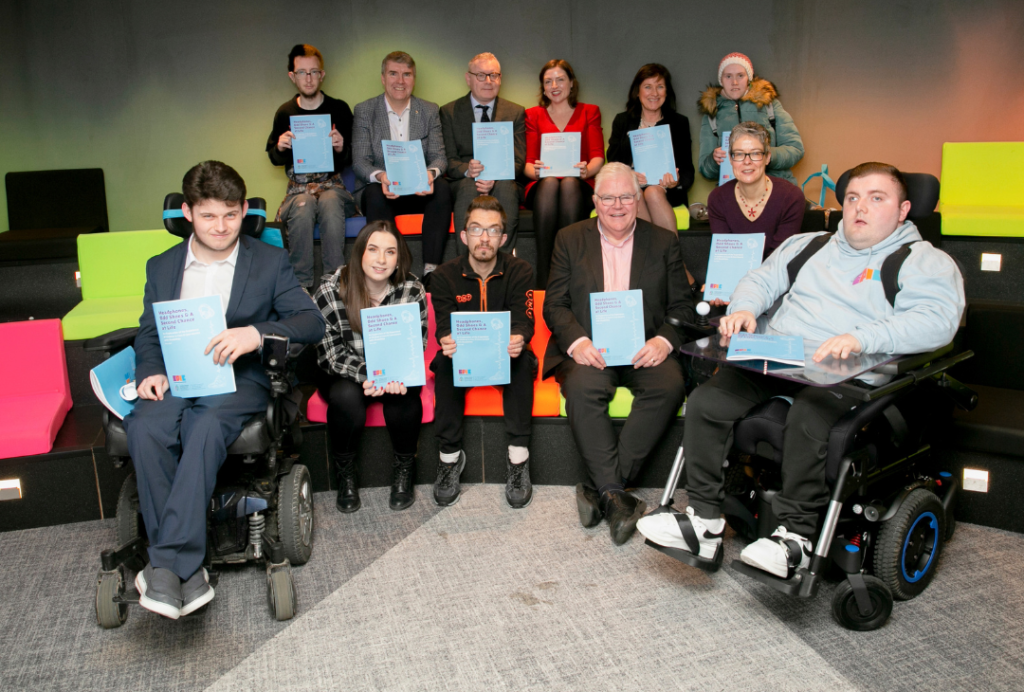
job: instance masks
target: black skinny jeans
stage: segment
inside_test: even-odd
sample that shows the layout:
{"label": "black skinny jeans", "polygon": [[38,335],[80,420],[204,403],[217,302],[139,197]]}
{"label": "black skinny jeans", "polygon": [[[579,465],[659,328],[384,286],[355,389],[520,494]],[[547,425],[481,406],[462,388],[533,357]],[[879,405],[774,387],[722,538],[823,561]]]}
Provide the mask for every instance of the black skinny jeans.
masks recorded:
{"label": "black skinny jeans", "polygon": [[410,387],[405,395],[385,394],[379,397],[371,397],[364,394],[362,384],[334,375],[325,373],[316,384],[321,397],[328,403],[327,421],[332,453],[337,454],[353,454],[357,452],[362,433],[365,427],[367,405],[375,401],[382,402],[385,422],[396,455],[409,456],[416,454],[422,416],[422,403],[420,397],[420,387]]}

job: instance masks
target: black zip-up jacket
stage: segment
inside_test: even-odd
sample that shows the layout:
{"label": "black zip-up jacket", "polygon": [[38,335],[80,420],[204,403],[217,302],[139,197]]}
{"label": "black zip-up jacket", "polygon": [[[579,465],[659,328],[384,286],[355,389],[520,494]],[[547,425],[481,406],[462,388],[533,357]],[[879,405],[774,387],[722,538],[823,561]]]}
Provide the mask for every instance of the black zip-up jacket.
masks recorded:
{"label": "black zip-up jacket", "polygon": [[509,311],[511,320],[511,335],[522,335],[528,346],[534,334],[533,271],[529,263],[499,250],[497,254],[497,263],[489,276],[485,278],[479,277],[469,264],[468,257],[463,255],[443,263],[434,270],[430,280],[430,290],[435,316],[437,341],[451,333],[451,313],[455,311],[468,312]]}

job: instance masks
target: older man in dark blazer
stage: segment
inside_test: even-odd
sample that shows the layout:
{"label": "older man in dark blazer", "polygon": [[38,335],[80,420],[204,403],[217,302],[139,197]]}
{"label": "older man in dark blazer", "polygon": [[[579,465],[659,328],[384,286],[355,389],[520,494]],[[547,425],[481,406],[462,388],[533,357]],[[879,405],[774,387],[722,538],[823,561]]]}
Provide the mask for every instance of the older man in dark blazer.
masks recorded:
{"label": "older man in dark blazer", "polygon": [[[384,219],[393,223],[395,215],[410,214],[423,214],[423,248],[424,274],[430,271],[443,261],[444,247],[450,229],[452,208],[450,187],[442,175],[448,167],[437,104],[413,97],[415,81],[415,62],[409,54],[400,51],[388,54],[382,62],[383,94],[356,105],[354,112],[353,141],[353,167],[357,178],[356,191],[368,222]],[[382,140],[420,141],[431,185],[429,191],[401,197],[390,190],[383,152]]]}
{"label": "older man in dark blazer", "polygon": [[[631,536],[646,505],[624,490],[635,479],[647,457],[678,410],[684,397],[683,370],[673,354],[681,344],[681,334],[665,320],[671,316],[680,322],[693,320],[693,307],[677,237],[672,232],[636,218],[639,186],[631,169],[620,163],[605,164],[596,179],[594,201],[598,216],[561,229],[556,237],[543,313],[552,334],[544,360],[545,378],[553,372],[561,386],[574,439],[588,469],[589,482],[577,486],[577,503],[581,524],[588,528],[607,518],[613,543],[622,544]],[[645,341],[628,366],[608,366],[592,341],[590,293],[642,289]],[[635,397],[630,414],[617,438],[606,408],[619,385],[629,388]]]}
{"label": "older man in dark blazer", "polygon": [[[500,250],[511,253],[515,247],[522,188],[517,180],[492,180],[479,160],[474,159],[473,122],[509,122],[512,128],[515,161],[514,166],[516,179],[521,178],[525,162],[525,111],[522,106],[498,97],[501,84],[501,65],[492,53],[480,53],[470,61],[465,77],[470,93],[441,107],[440,114],[445,149],[448,159],[447,177],[454,195],[454,227],[460,231],[465,228],[466,214],[471,201],[478,196],[489,195],[498,199],[507,215],[506,232],[508,239]],[[465,246],[458,234],[460,252]]]}
{"label": "older man in dark blazer", "polygon": [[[313,343],[323,337],[326,322],[311,299],[302,289],[283,250],[239,234],[246,210],[244,181],[231,167],[212,160],[193,166],[183,179],[184,215],[193,225],[193,233],[186,241],[148,261],[143,313],[135,343],[138,404],[123,421],[138,483],[140,507],[149,541],[149,565],[135,577],[142,607],[173,619],[193,612],[214,598],[205,569],[201,565],[206,552],[206,512],[227,448],[237,438],[249,417],[266,410],[271,388],[258,354],[264,334],[275,333],[300,343]],[[220,294],[228,328],[213,338],[207,347],[216,362],[233,364],[236,387],[235,393],[191,398],[171,396],[153,309],[153,303]]]}

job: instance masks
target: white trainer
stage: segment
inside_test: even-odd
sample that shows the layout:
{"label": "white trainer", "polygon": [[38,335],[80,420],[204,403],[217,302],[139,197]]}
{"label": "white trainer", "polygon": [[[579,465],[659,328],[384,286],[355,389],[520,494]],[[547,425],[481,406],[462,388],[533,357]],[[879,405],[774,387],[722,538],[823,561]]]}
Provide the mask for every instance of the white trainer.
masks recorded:
{"label": "white trainer", "polygon": [[636,529],[652,542],[662,546],[684,550],[705,560],[713,560],[721,547],[724,529],[717,533],[711,532],[701,518],[696,516],[691,507],[687,507],[683,513],[669,512],[644,516],[637,522]]}
{"label": "white trainer", "polygon": [[749,545],[741,552],[740,559],[745,563],[783,579],[790,579],[797,570],[809,567],[813,550],[813,546],[810,540],[781,526],[768,538],[762,538]]}

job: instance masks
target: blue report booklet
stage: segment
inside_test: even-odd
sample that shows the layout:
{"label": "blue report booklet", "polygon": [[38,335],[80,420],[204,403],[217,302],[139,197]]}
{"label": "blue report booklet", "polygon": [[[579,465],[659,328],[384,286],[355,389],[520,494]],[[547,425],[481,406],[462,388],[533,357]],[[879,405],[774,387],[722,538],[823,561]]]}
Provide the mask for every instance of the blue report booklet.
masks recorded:
{"label": "blue report booklet", "polygon": [[721,147],[726,153],[726,158],[720,165],[719,186],[728,182],[734,179],[733,169],[729,152],[729,143],[731,132],[723,132]]}
{"label": "blue report booklet", "polygon": [[392,140],[383,140],[382,145],[387,177],[390,182],[390,191],[399,195],[408,195],[431,190],[421,141],[417,140],[407,142]]}
{"label": "blue report booklet", "polygon": [[542,134],[541,143],[540,159],[546,167],[539,172],[541,178],[550,177],[580,177],[580,169],[575,167],[581,160],[581,133],[571,132]]}
{"label": "blue report booklet", "polygon": [[751,270],[761,265],[765,240],[765,233],[755,234],[713,234],[705,282],[704,299],[709,301],[718,298],[727,302],[741,279]]}
{"label": "blue report booklet", "polygon": [[627,291],[590,293],[592,341],[608,366],[629,365],[636,354],[645,344],[645,337],[642,290],[637,289]]}
{"label": "blue report booklet", "polygon": [[802,337],[778,335],[755,334],[744,332],[740,332],[731,336],[726,360],[737,361],[770,361],[787,365],[800,366],[804,365],[804,343]]}
{"label": "blue report booklet", "polygon": [[515,180],[515,158],[512,123],[506,122],[472,123],[473,141],[473,158],[483,165],[484,169],[478,179],[487,181],[508,180]]}
{"label": "blue report booklet", "polygon": [[290,128],[292,135],[293,168],[295,173],[334,172],[333,148],[331,134],[331,115],[309,115],[307,116],[290,116]]}
{"label": "blue report booklet", "polygon": [[634,171],[645,174],[649,186],[658,184],[667,172],[673,179],[677,178],[670,128],[667,124],[633,131],[628,133],[632,151]]}
{"label": "blue report booklet", "polygon": [[137,396],[135,392],[135,353],[133,348],[129,346],[111,357],[90,371],[90,382],[95,395],[114,415],[123,420],[133,409]]}
{"label": "blue report booklet", "polygon": [[212,339],[226,329],[226,324],[221,294],[202,297],[153,303],[153,309],[171,395],[186,398],[217,395],[235,392],[236,388],[232,364],[217,365],[213,360],[213,350],[204,355],[206,348]]}
{"label": "blue report booklet", "polygon": [[510,336],[510,312],[452,312],[451,317],[451,334],[457,346],[453,359],[454,383],[456,387],[467,387],[508,384],[510,380],[510,358],[508,351]]}
{"label": "blue report booklet", "polygon": [[398,382],[408,387],[423,386],[426,382],[419,303],[405,303],[362,309],[360,313],[364,351],[368,380],[373,381],[375,387],[382,387],[390,382]]}

